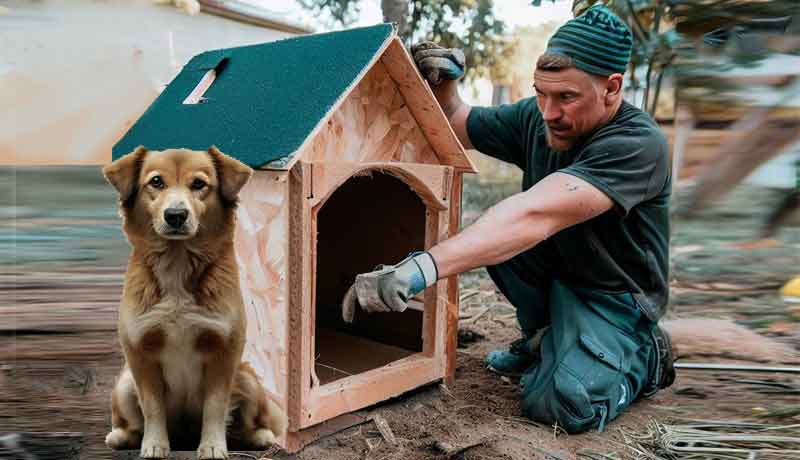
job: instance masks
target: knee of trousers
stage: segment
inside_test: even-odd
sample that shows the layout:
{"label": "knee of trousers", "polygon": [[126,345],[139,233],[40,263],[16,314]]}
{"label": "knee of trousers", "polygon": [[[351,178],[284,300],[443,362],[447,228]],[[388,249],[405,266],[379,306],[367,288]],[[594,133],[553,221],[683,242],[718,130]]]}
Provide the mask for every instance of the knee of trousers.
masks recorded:
{"label": "knee of trousers", "polygon": [[525,415],[534,420],[549,424],[557,424],[569,433],[579,433],[594,429],[603,430],[606,423],[618,416],[631,403],[630,389],[622,371],[622,364],[614,361],[617,357],[606,351],[592,351],[580,344],[576,344],[555,367],[553,371],[545,373],[536,368],[523,381],[522,409]]}

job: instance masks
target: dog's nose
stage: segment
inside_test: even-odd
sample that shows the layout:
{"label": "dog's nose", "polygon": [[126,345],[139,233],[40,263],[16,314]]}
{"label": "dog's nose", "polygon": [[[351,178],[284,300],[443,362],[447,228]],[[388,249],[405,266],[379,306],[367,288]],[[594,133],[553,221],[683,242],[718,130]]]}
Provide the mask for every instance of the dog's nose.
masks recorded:
{"label": "dog's nose", "polygon": [[188,210],[179,208],[167,208],[164,213],[164,219],[171,227],[175,228],[179,228],[183,225],[186,220],[188,216]]}

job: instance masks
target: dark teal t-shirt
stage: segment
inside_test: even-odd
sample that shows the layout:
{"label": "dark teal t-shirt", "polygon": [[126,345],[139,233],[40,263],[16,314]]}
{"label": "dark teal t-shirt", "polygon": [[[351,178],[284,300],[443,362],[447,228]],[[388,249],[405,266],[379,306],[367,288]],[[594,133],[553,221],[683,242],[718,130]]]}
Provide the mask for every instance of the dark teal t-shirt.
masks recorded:
{"label": "dark teal t-shirt", "polygon": [[[553,275],[568,285],[605,292],[630,292],[645,315],[654,321],[663,316],[668,300],[669,201],[671,192],[670,164],[666,139],[651,116],[624,101],[612,120],[567,152],[557,152],[547,146],[544,129],[545,125],[534,97],[516,103],[494,107],[473,107],[467,119],[467,131],[470,140],[477,150],[503,161],[517,165],[523,172],[523,191],[528,189],[551,173],[560,172],[579,177],[605,193],[615,204],[613,209],[588,221],[563,230],[543,243],[550,246],[553,257],[546,262],[553,270]],[[542,252],[528,251],[520,257],[534,257]]]}

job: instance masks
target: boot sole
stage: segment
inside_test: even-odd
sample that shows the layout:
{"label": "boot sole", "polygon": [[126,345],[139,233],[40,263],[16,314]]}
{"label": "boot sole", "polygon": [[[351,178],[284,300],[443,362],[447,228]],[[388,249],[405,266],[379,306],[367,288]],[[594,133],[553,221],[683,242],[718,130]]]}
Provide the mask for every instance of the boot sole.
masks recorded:
{"label": "boot sole", "polygon": [[498,375],[513,378],[520,379],[524,373],[522,372],[515,373],[513,372],[507,372],[499,370],[495,368],[490,365],[486,366],[489,371]]}

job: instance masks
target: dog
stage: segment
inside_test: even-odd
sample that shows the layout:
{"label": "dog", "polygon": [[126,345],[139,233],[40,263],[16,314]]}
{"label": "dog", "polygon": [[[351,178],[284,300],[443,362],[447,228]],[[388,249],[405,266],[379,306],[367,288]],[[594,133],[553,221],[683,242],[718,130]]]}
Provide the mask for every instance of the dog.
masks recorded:
{"label": "dog", "polygon": [[233,433],[249,444],[261,449],[274,442],[286,430],[286,420],[280,408],[268,398],[254,370],[242,360],[246,330],[246,318],[234,249],[235,213],[238,193],[254,173],[252,169],[212,147],[205,152],[180,149],[152,151],[140,147],[103,168],[103,176],[118,191],[123,230],[132,248],[127,268],[119,311],[118,332],[125,363],[111,394],[111,431],[106,438],[106,445],[115,449],[139,447],[142,458],[166,458],[170,451],[170,435],[179,436],[189,431],[200,432],[198,459],[228,459],[226,432],[230,423]]}

